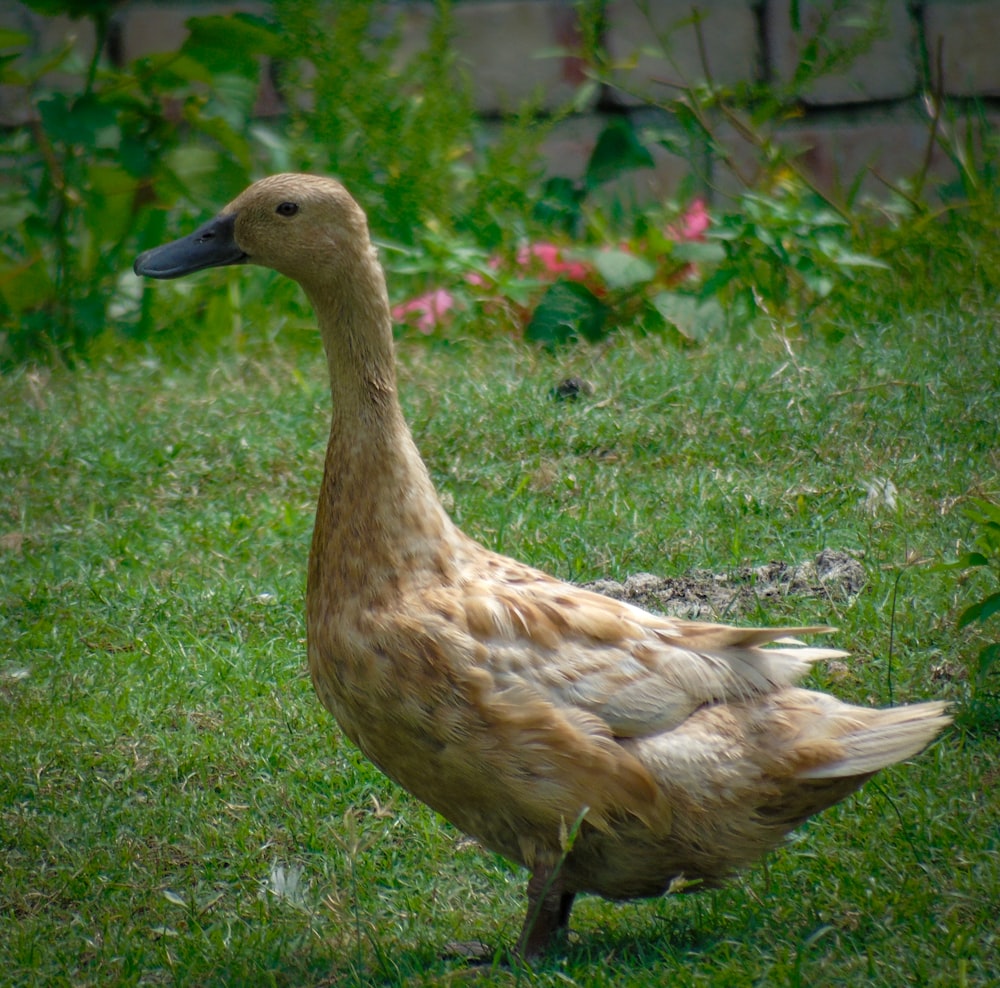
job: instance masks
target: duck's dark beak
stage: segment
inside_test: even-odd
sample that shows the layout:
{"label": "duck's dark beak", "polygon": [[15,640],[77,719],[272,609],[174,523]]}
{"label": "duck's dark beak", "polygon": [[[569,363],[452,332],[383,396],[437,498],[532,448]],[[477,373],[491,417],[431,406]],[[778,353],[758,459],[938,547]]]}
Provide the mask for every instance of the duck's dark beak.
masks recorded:
{"label": "duck's dark beak", "polygon": [[215,217],[187,236],[144,252],[134,262],[134,272],[138,275],[161,279],[171,279],[209,267],[244,263],[248,258],[236,243],[234,233],[236,212]]}

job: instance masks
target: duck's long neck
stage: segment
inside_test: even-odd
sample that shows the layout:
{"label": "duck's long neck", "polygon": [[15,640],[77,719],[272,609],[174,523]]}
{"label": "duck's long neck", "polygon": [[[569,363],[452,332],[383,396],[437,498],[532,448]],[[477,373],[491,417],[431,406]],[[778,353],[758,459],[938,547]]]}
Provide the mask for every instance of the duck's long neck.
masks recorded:
{"label": "duck's long neck", "polygon": [[333,406],[331,430],[317,512],[309,574],[310,583],[323,580],[327,599],[384,597],[402,589],[406,579],[431,567],[440,568],[448,534],[453,530],[402,415],[397,394],[390,312],[384,277],[372,249],[359,256],[348,276],[306,290],[317,312],[329,367]]}

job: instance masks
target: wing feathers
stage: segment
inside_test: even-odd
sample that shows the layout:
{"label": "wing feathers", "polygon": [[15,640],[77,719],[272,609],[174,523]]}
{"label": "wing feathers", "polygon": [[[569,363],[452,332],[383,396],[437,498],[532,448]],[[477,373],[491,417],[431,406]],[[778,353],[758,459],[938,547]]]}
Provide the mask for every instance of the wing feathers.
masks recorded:
{"label": "wing feathers", "polygon": [[738,628],[653,615],[631,605],[543,577],[528,581],[521,573],[519,581],[479,581],[466,587],[463,604],[468,632],[489,647],[489,666],[506,683],[527,683],[560,706],[580,709],[601,718],[617,737],[637,737],[672,729],[703,704],[746,699],[771,693],[800,679],[816,661],[845,656],[842,651],[804,646],[793,636],[831,631],[826,625],[785,628]]}
{"label": "wing feathers", "polygon": [[801,644],[793,635],[821,634],[830,633],[837,629],[827,626],[741,628],[711,623],[705,623],[686,620],[671,621],[672,627],[658,632],[665,639],[682,639],[689,644],[704,648],[736,646],[753,647],[774,643]]}

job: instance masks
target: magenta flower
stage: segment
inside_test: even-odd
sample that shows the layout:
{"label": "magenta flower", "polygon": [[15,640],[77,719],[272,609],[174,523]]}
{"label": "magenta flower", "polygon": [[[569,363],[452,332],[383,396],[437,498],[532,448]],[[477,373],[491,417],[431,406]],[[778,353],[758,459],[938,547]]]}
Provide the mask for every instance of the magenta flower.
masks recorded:
{"label": "magenta flower", "polygon": [[541,242],[521,247],[515,259],[520,266],[527,267],[536,262],[547,273],[555,277],[563,276],[572,281],[582,282],[588,279],[592,272],[591,266],[583,262],[563,260],[561,248],[551,243]]}
{"label": "magenta flower", "polygon": [[672,226],[668,228],[668,233],[672,239],[682,242],[691,241],[704,241],[706,232],[711,222],[705,201],[698,197],[691,204],[681,218],[680,227]]}
{"label": "magenta flower", "polygon": [[445,289],[436,289],[392,307],[392,315],[395,320],[412,325],[424,334],[429,334],[444,321],[444,317],[455,305],[455,297]]}

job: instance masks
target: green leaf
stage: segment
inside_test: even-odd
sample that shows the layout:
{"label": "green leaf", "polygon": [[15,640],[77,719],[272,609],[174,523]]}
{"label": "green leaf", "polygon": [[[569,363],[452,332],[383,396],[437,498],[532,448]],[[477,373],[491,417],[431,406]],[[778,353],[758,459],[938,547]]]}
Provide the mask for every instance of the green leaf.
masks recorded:
{"label": "green leaf", "polygon": [[605,307],[586,287],[577,283],[558,281],[551,285],[537,306],[525,331],[525,338],[551,348],[581,337],[591,341],[602,339],[606,312]]}
{"label": "green leaf", "polygon": [[1000,505],[984,499],[976,499],[965,512],[966,516],[975,521],[982,523],[995,525],[1000,527]]}
{"label": "green leaf", "polygon": [[32,309],[44,306],[52,297],[53,286],[42,255],[37,254],[25,260],[14,264],[0,263],[0,297],[13,313],[20,314]]}
{"label": "green leaf", "polygon": [[181,48],[181,52],[203,65],[214,74],[234,74],[257,80],[260,72],[258,55],[280,55],[282,47],[281,40],[275,29],[262,19],[246,14],[236,14],[227,16],[219,15],[191,18],[186,22],[190,33]]}
{"label": "green leaf", "polygon": [[585,195],[584,189],[571,179],[563,177],[552,177],[545,182],[541,196],[534,206],[534,215],[542,222],[572,234],[581,220],[580,204]]}
{"label": "green leaf", "polygon": [[719,294],[733,281],[737,278],[739,273],[735,267],[730,266],[720,268],[705,281],[699,294],[702,299],[709,299]]}
{"label": "green leaf", "polygon": [[977,677],[980,682],[984,680],[991,667],[1000,660],[1000,642],[994,642],[983,648],[979,654],[978,661]]}
{"label": "green leaf", "polygon": [[131,175],[137,178],[142,178],[149,174],[154,161],[154,154],[149,141],[133,136],[124,138],[119,150],[119,161],[123,168]]}
{"label": "green leaf", "polygon": [[868,255],[848,250],[837,243],[820,243],[821,247],[837,265],[845,267],[865,267],[886,270],[890,270],[890,265],[885,262]]}
{"label": "green leaf", "polygon": [[106,264],[108,250],[121,242],[127,234],[134,220],[134,198],[139,182],[123,168],[114,164],[94,162],[87,170],[87,184],[91,191],[82,207],[84,222],[88,235],[86,240],[97,252],[97,257],[91,259],[91,263],[96,266],[102,259]]}
{"label": "green leaf", "polygon": [[1000,611],[1000,590],[968,607],[959,617],[956,627],[962,628],[974,622],[983,623],[996,612]]}
{"label": "green leaf", "polygon": [[665,321],[676,328],[681,334],[689,339],[701,342],[724,327],[725,320],[723,311],[717,300],[710,298],[702,299],[696,296],[678,292],[661,292],[651,299],[652,304]]}
{"label": "green leaf", "polygon": [[246,183],[246,173],[230,156],[210,149],[190,146],[175,148],[162,157],[161,162],[187,196],[209,208],[217,208],[219,203],[230,200]]}
{"label": "green leaf", "polygon": [[655,275],[655,267],[649,262],[642,258],[620,249],[593,251],[588,255],[607,287],[615,290],[628,289],[651,281]]}
{"label": "green leaf", "polygon": [[956,570],[962,570],[975,567],[985,566],[989,564],[988,558],[981,553],[972,551],[963,554],[954,560],[945,561],[928,568],[930,572],[940,572]]}
{"label": "green leaf", "polygon": [[5,28],[0,28],[0,49],[13,47],[22,48],[28,45],[31,39],[29,35],[23,32],[12,30]]}
{"label": "green leaf", "polygon": [[685,241],[676,244],[672,251],[673,257],[678,260],[692,263],[713,264],[720,263],[726,259],[726,250],[721,244],[709,241]]}
{"label": "green leaf", "polygon": [[68,99],[65,94],[57,93],[37,103],[44,130],[52,140],[69,145],[110,148],[115,147],[120,139],[120,133],[114,108],[92,93],[76,99]]}
{"label": "green leaf", "polygon": [[585,180],[587,186],[592,188],[619,176],[623,173],[634,169],[654,167],[654,161],[649,151],[638,139],[631,123],[624,117],[615,117],[600,134],[587,166]]}
{"label": "green leaf", "polygon": [[[156,88],[165,92],[181,89],[183,83],[198,83],[208,86],[212,85],[213,73],[196,59],[182,53],[165,52],[149,54],[136,60],[138,74],[149,77],[155,81]],[[183,96],[182,92],[174,92],[174,97]]]}
{"label": "green leaf", "polygon": [[[216,116],[200,115],[192,121],[192,125],[218,143],[229,155],[233,162],[238,164],[244,171],[245,182],[249,180],[249,170],[251,166],[251,151],[250,146],[244,135],[227,120]],[[232,79],[237,77],[228,77]]]}
{"label": "green leaf", "polygon": [[214,88],[221,101],[238,108],[242,115],[248,116],[254,107],[258,91],[258,79],[254,76],[248,77],[231,73],[217,73],[213,79]]}
{"label": "green leaf", "polygon": [[28,198],[13,196],[0,201],[0,229],[7,231],[12,230],[30,216],[35,216],[39,215],[38,207]]}

